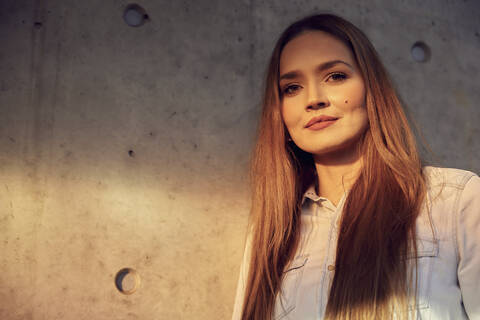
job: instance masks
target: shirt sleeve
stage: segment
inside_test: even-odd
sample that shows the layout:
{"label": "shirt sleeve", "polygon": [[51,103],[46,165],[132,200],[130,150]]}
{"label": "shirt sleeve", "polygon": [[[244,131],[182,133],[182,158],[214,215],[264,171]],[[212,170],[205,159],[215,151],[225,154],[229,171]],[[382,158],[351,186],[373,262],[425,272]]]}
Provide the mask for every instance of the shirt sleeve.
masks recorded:
{"label": "shirt sleeve", "polygon": [[247,237],[242,263],[240,269],[240,273],[238,281],[235,299],[233,311],[232,320],[240,320],[242,315],[243,303],[244,303],[245,295],[246,283],[248,279],[248,275],[250,259],[251,249],[251,237],[247,235]]}
{"label": "shirt sleeve", "polygon": [[480,222],[480,179],[477,175],[473,175],[467,182],[459,198],[459,209],[457,217],[457,237],[459,261],[457,273],[459,284],[461,290],[464,308],[467,314],[470,319],[480,319]]}

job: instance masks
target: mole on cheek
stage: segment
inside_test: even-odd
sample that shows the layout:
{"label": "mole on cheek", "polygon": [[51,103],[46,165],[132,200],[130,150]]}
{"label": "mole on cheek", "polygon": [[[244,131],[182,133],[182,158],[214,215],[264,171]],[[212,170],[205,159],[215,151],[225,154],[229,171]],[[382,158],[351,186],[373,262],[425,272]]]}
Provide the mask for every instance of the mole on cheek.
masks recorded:
{"label": "mole on cheek", "polygon": [[345,100],[346,105],[348,102],[348,100]]}

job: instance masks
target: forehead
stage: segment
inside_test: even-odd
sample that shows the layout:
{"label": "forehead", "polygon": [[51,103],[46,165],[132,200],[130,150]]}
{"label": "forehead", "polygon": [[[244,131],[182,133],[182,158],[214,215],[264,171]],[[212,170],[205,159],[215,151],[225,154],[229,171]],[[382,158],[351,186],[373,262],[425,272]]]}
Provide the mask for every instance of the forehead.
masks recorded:
{"label": "forehead", "polygon": [[288,72],[292,70],[307,68],[310,66],[315,66],[324,62],[335,60],[342,60],[352,65],[355,65],[355,60],[351,51],[343,42],[330,34],[323,31],[307,31],[296,37],[286,44],[282,51],[280,58],[280,73]]}

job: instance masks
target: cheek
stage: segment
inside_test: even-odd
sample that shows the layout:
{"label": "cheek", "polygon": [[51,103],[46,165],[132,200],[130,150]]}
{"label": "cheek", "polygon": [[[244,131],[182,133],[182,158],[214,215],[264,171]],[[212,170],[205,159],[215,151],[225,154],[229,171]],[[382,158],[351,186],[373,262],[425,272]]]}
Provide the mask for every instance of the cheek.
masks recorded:
{"label": "cheek", "polygon": [[365,131],[368,127],[369,125],[367,111],[365,107],[361,107],[363,108],[357,108],[351,115],[351,122],[352,128],[356,128],[353,130],[358,134]]}
{"label": "cheek", "polygon": [[286,103],[282,104],[281,111],[284,123],[289,130],[293,128],[301,119],[301,115],[296,109],[294,104],[290,102],[291,103]]}
{"label": "cheek", "polygon": [[361,127],[363,128],[367,127],[368,123],[368,117],[366,107],[364,107],[357,109],[358,111],[358,120],[360,124]]}
{"label": "cheek", "polygon": [[354,110],[358,108],[364,108],[365,104],[365,90],[362,81],[356,81],[345,87],[339,88],[339,90],[332,93],[331,97],[330,97],[334,104],[340,108],[345,112],[349,112]]}

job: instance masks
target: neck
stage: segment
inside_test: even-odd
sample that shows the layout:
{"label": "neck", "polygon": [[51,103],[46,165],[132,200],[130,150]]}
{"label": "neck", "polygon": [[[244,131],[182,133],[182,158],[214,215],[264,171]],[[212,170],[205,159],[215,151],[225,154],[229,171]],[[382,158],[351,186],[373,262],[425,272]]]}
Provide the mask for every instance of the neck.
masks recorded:
{"label": "neck", "polygon": [[352,152],[346,151],[333,154],[325,155],[314,155],[314,160],[318,178],[318,195],[327,198],[336,206],[345,192],[350,189],[355,182],[359,174],[362,167],[362,157]]}

